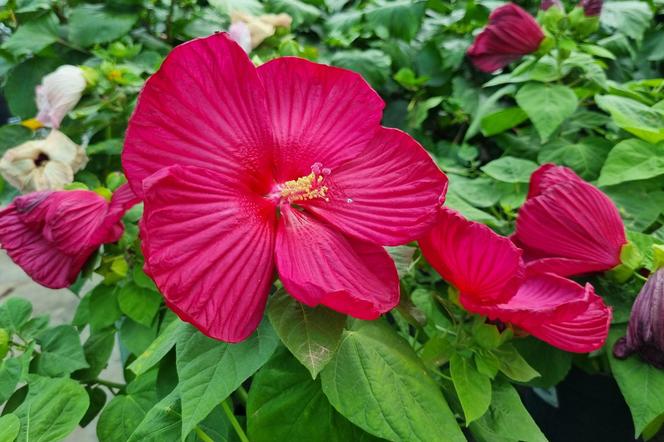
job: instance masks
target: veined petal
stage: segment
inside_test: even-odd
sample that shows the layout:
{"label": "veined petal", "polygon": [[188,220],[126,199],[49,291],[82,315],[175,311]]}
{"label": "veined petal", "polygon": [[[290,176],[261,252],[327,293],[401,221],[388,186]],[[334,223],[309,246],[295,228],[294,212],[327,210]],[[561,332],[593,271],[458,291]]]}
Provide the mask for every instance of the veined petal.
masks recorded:
{"label": "veined petal", "polygon": [[498,235],[485,225],[467,220],[458,213],[448,208],[443,208],[435,225],[424,238],[419,241],[423,254],[429,263],[440,273],[443,278],[455,286],[461,293],[463,298],[467,298],[474,304],[494,304],[507,301],[515,294],[524,277],[524,269],[520,251],[509,239]]}
{"label": "veined petal", "polygon": [[167,57],[160,68],[146,83],[139,97],[136,109],[129,122],[122,158],[124,168],[132,189],[140,198],[143,194],[142,181],[160,169],[175,164],[202,167],[226,174],[235,174],[256,188],[265,191],[270,184],[270,158],[272,139],[268,121],[263,87],[253,65],[241,48],[223,32],[206,38],[196,39],[176,47]]}
{"label": "veined petal", "polygon": [[[529,199],[519,211],[516,226],[515,241],[526,250],[528,257],[537,257],[528,265],[534,270],[553,273],[566,276],[610,269],[620,263],[620,252],[623,245],[627,242],[623,224],[617,209],[610,199],[598,189],[588,183],[576,181],[569,181],[552,186],[536,197]],[[573,266],[573,262],[578,262],[579,266]]]}
{"label": "veined petal", "polygon": [[384,103],[375,91],[356,73],[343,69],[324,65],[293,57],[283,57],[271,61],[259,67],[258,72],[266,90],[268,109],[276,144],[274,154],[276,180],[281,182],[308,175],[313,163],[321,163],[323,167],[335,169],[339,165],[361,153],[380,123]]}
{"label": "veined petal", "polygon": [[584,182],[575,172],[568,168],[563,166],[558,166],[552,163],[546,163],[533,172],[530,179],[528,199],[538,196],[547,189],[558,184],[569,182]]}
{"label": "veined petal", "polygon": [[346,236],[327,223],[315,219],[303,212],[284,204],[282,208],[282,216],[279,223],[275,255],[279,276],[287,292],[304,304],[311,306],[321,304],[338,311],[360,319],[371,320],[393,308],[399,302],[399,282],[395,265],[385,250],[379,246]]}
{"label": "veined petal", "polygon": [[[6,250],[10,258],[18,265],[34,280],[44,286],[55,289],[67,287],[75,281],[81,269],[96,247],[85,246],[76,248],[76,251],[68,251],[47,240],[43,232],[46,222],[47,214],[52,206],[46,203],[46,199],[57,192],[36,192],[18,198],[4,210],[0,211],[0,247]],[[79,226],[73,227],[70,223],[67,228],[76,230]]]}
{"label": "veined petal", "polygon": [[184,320],[190,322],[208,336],[230,342],[238,342],[249,336],[260,322],[273,278],[273,261],[275,230],[275,208],[265,200],[253,195],[240,183],[242,177],[221,175],[212,170],[190,166],[172,166],[158,172],[145,181],[145,207],[141,227],[142,245],[145,257],[145,271],[153,278],[169,306]]}
{"label": "veined petal", "polygon": [[314,199],[301,203],[305,207],[331,223],[348,235],[383,245],[400,245],[419,238],[431,227],[443,202],[447,186],[447,178],[439,169],[425,150],[409,135],[399,130],[380,127],[373,139],[352,159],[332,170],[325,182],[329,189],[326,199]]}

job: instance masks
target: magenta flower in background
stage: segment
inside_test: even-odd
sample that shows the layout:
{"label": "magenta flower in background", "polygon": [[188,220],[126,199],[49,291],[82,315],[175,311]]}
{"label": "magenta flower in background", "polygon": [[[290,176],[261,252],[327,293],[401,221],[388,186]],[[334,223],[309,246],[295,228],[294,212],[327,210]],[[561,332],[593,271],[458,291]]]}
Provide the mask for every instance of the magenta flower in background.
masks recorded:
{"label": "magenta flower in background", "polygon": [[362,319],[373,319],[394,307],[400,298],[396,267],[382,246],[403,244],[422,236],[435,220],[447,187],[447,179],[418,142],[399,130],[380,127],[384,102],[359,75],[346,70],[289,57],[277,59],[255,68],[242,49],[225,34],[218,34],[177,46],[145,85],[128,128],[122,161],[132,189],[145,200],[141,231],[146,271],[155,281],[170,307],[183,318],[211,337],[231,342],[241,341],[253,332],[261,319],[276,269],[287,292],[310,307],[320,304]]}
{"label": "magenta flower in background", "polygon": [[603,0],[580,0],[579,5],[584,11],[584,15],[587,17],[600,17],[603,4]]}
{"label": "magenta flower in background", "polygon": [[489,24],[477,37],[466,53],[476,67],[485,72],[492,72],[502,68],[528,54],[535,52],[544,38],[544,34],[535,19],[520,7],[511,2],[494,10],[489,17]]}
{"label": "magenta flower in background", "polygon": [[513,239],[517,245],[523,249],[528,268],[538,272],[549,272],[564,276],[568,276],[608,270],[620,264],[620,255],[622,247],[627,243],[624,226],[618,210],[612,201],[598,189],[580,178],[569,168],[546,163],[534,172],[531,178],[528,199],[519,212],[516,223],[516,231]]}
{"label": "magenta flower in background", "polygon": [[613,352],[615,356],[622,359],[636,352],[645,361],[658,368],[664,369],[664,269],[660,269],[650,276],[640,292],[632,308],[626,337],[619,339],[614,346]]}
{"label": "magenta flower in background", "polygon": [[553,6],[557,7],[562,10],[564,8],[562,3],[561,0],[542,0],[540,4],[540,9],[544,11],[548,10],[549,8]]}
{"label": "magenta flower in background", "polygon": [[459,290],[459,302],[469,311],[483,315],[491,319],[513,324],[540,339],[554,346],[567,351],[584,353],[599,349],[605,343],[611,319],[611,311],[595,293],[590,283],[583,286],[571,280],[549,273],[536,273],[526,269],[521,257],[522,251],[507,238],[499,235],[483,224],[468,221],[455,211],[445,208],[440,213],[438,223],[420,242],[423,254],[432,267]]}
{"label": "magenta flower in background", "polygon": [[17,198],[6,208],[0,212],[0,247],[6,250],[10,258],[17,264],[35,281],[49,288],[64,288],[74,283],[85,262],[100,245],[117,241],[123,233],[122,217],[125,212],[138,201],[128,185],[123,185],[114,193],[110,202],[95,192],[83,190],[34,192]]}

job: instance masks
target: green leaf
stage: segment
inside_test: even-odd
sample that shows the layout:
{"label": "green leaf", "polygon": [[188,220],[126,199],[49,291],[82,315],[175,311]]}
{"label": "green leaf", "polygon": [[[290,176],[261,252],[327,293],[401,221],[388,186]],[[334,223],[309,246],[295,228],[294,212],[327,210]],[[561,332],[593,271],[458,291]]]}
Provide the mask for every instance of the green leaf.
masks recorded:
{"label": "green leaf", "polygon": [[370,7],[365,10],[365,16],[368,27],[374,31],[379,38],[386,39],[392,37],[410,41],[417,35],[423,20],[426,7],[426,1],[418,0],[414,1],[408,0],[389,1],[383,0],[378,2],[375,6]]}
{"label": "green leaf", "polygon": [[482,171],[491,177],[499,181],[511,183],[529,183],[531,174],[537,169],[538,165],[531,161],[513,157],[506,156],[492,161],[481,167]]}
{"label": "green leaf", "polygon": [[265,320],[255,333],[248,339],[238,344],[230,344],[208,338],[189,325],[178,336],[176,345],[177,371],[180,381],[179,385],[182,401],[182,434],[186,435],[220,403],[261,367],[270,357],[278,345],[278,339],[269,324]]}
{"label": "green leaf", "polygon": [[333,360],[321,373],[322,387],[331,404],[350,421],[374,435],[391,440],[428,441],[440,440],[451,441],[461,441],[465,440],[438,386],[429,376],[424,367],[410,346],[382,321],[353,321],[351,329],[345,331],[339,348]]}
{"label": "green leaf", "polygon": [[503,132],[517,126],[528,119],[528,115],[519,107],[508,107],[486,115],[481,120],[480,126],[483,136],[492,136]]}
{"label": "green leaf", "polygon": [[506,95],[513,94],[516,89],[515,85],[507,85],[495,91],[490,97],[486,98],[482,97],[480,102],[472,116],[470,125],[464,136],[464,141],[467,141],[477,134],[481,127],[481,122],[485,115],[489,114],[497,108],[497,104],[500,99]]}
{"label": "green leaf", "polygon": [[269,8],[271,12],[281,13],[283,12],[289,14],[293,19],[293,26],[297,27],[302,24],[312,23],[320,17],[321,13],[319,9],[300,0],[269,0]]}
{"label": "green leaf", "polygon": [[187,326],[182,321],[174,320],[163,331],[137,359],[127,367],[137,375],[141,375],[147,371],[164,358],[168,352],[172,349],[176,342],[180,333],[186,332]]}
{"label": "green leaf", "polygon": [[122,151],[122,140],[115,138],[104,140],[97,143],[91,144],[87,147],[86,152],[87,156],[100,154],[113,155],[120,155]]}
{"label": "green leaf", "polygon": [[333,409],[321,389],[320,382],[312,378],[302,365],[287,352],[282,350],[278,352],[253,378],[247,405],[248,436],[252,442],[293,441],[316,441],[339,442],[374,439],[349,422]]}
{"label": "green leaf", "polygon": [[88,367],[80,340],[78,332],[73,326],[67,325],[60,325],[47,330],[40,334],[37,340],[41,347],[41,352],[37,360],[37,372],[43,375],[53,377],[64,375],[80,369]]}
{"label": "green leaf", "polygon": [[176,388],[148,411],[143,419],[127,441],[132,442],[149,440],[153,440],[163,442],[178,442],[184,439],[181,435],[181,427],[182,419],[180,395],[179,390]]}
{"label": "green leaf", "polygon": [[656,222],[659,216],[664,210],[664,192],[660,188],[661,184],[659,179],[654,181],[626,182],[622,184],[602,189],[613,201],[618,208],[625,224],[628,229],[638,231],[643,231]]}
{"label": "green leaf", "polygon": [[388,80],[389,76],[391,60],[386,54],[379,50],[373,49],[359,50],[336,51],[329,62],[333,65],[352,70],[360,74],[374,87],[380,87]]}
{"label": "green leaf", "polygon": [[0,417],[0,441],[6,442],[10,442],[15,440],[19,433],[20,427],[20,419],[14,414],[10,413]]}
{"label": "green leaf", "polygon": [[21,420],[21,427],[17,442],[50,442],[60,440],[72,432],[76,427],[88,408],[89,404],[89,398],[83,386],[68,378],[59,378],[53,379],[32,375],[29,380],[29,388],[26,400],[13,412]]}
{"label": "green leaf", "polygon": [[609,153],[601,171],[598,183],[601,186],[607,186],[629,181],[643,180],[664,174],[664,143],[653,144],[637,139],[629,139],[616,144]]}
{"label": "green leaf", "polygon": [[[636,354],[624,360],[618,360],[611,354],[609,360],[612,372],[632,414],[635,430],[635,437],[639,436],[650,423],[664,413],[664,372],[644,362]],[[606,348],[611,349],[619,338],[625,335],[625,325],[611,328]]]}
{"label": "green leaf", "polygon": [[463,409],[466,421],[466,425],[479,418],[486,412],[491,402],[491,381],[489,377],[479,372],[475,366],[472,359],[464,357],[458,354],[454,354],[450,361],[450,371],[453,383]]}
{"label": "green leaf", "polygon": [[21,327],[29,320],[32,312],[32,304],[27,300],[20,298],[9,298],[4,304],[0,305],[0,327],[8,330],[12,333],[16,333],[20,331]]}
{"label": "green leaf", "polygon": [[549,138],[564,121],[574,113],[577,107],[577,98],[572,89],[566,86],[555,84],[547,84],[531,82],[526,84],[520,88],[515,97],[518,104],[526,113],[536,128],[543,142],[547,141]]}
{"label": "green leaf", "polygon": [[19,358],[9,358],[0,362],[0,403],[5,402],[12,394],[14,392],[23,372],[23,361]]}
{"label": "green leaf", "polygon": [[598,106],[610,114],[615,124],[619,127],[650,143],[657,143],[664,140],[664,110],[651,107],[632,99],[613,95],[595,96]]}
{"label": "green leaf", "polygon": [[528,385],[541,388],[549,388],[556,385],[565,378],[571,367],[572,363],[572,356],[571,354],[555,348],[548,344],[532,337],[511,341],[529,365],[539,372],[540,376],[532,379],[528,381]]}
{"label": "green leaf", "polygon": [[120,310],[129,317],[138,323],[148,327],[152,324],[154,318],[158,311],[162,301],[162,297],[159,293],[149,289],[142,288],[132,282],[127,282],[119,291],[118,298],[118,302]]}
{"label": "green leaf", "polygon": [[157,401],[155,385],[157,372],[153,371],[138,377],[127,386],[127,395],[118,395],[109,402],[100,415],[97,427],[97,436],[101,442],[126,442],[141,422],[147,413]]}
{"label": "green leaf", "polygon": [[111,328],[106,330],[97,332],[92,332],[83,346],[83,351],[89,368],[83,370],[76,373],[75,376],[78,379],[95,379],[108,364],[115,342],[115,329]]}
{"label": "green leaf", "polygon": [[600,18],[601,24],[637,40],[641,40],[645,31],[650,25],[653,15],[649,5],[650,4],[639,1],[611,1],[603,4]]}
{"label": "green leaf", "polygon": [[345,316],[324,307],[310,308],[300,303],[291,296],[282,291],[272,296],[268,309],[268,315],[271,323],[283,343],[291,352],[309,371],[315,379],[318,374],[332,358],[338,346],[346,320]]}
{"label": "green leaf", "polygon": [[123,346],[133,354],[138,355],[142,354],[156,338],[158,330],[156,322],[152,326],[148,327],[138,323],[127,317],[122,322],[119,332],[120,340]]}
{"label": "green leaf", "polygon": [[487,412],[481,418],[470,425],[471,433],[478,442],[517,442],[521,441],[534,442],[546,442],[547,440],[524,406],[516,390],[506,380],[498,379],[493,383],[493,391],[491,403]]}
{"label": "green leaf", "polygon": [[85,47],[100,43],[106,43],[120,38],[130,32],[138,17],[135,13],[123,13],[112,10],[101,5],[84,4],[76,7],[71,11],[69,19],[69,38],[74,44]]}
{"label": "green leaf", "polygon": [[5,125],[0,127],[0,156],[8,149],[17,146],[32,138],[32,131],[21,125],[14,124],[10,125]]}
{"label": "green leaf", "polygon": [[575,143],[563,139],[553,141],[542,146],[538,158],[538,162],[542,164],[550,162],[570,167],[581,176],[584,180],[592,180],[596,179],[611,147],[611,143],[601,137],[587,137],[579,140]]}
{"label": "green leaf", "polygon": [[33,20],[23,23],[0,47],[17,56],[38,52],[55,42],[58,38],[58,26],[55,14],[50,13]]}
{"label": "green leaf", "polygon": [[118,305],[118,287],[114,285],[109,285],[99,284],[90,292],[89,309],[89,322],[92,330],[101,330],[114,324],[121,316],[121,312]]}
{"label": "green leaf", "polygon": [[33,57],[17,65],[9,71],[4,87],[4,95],[12,115],[21,119],[33,118],[37,112],[35,100],[35,88],[41,81],[42,77],[49,73],[63,63],[60,59]]}
{"label": "green leaf", "polygon": [[540,375],[537,371],[530,366],[513,345],[509,344],[505,344],[492,352],[500,359],[500,371],[510,378],[518,382],[527,382]]}

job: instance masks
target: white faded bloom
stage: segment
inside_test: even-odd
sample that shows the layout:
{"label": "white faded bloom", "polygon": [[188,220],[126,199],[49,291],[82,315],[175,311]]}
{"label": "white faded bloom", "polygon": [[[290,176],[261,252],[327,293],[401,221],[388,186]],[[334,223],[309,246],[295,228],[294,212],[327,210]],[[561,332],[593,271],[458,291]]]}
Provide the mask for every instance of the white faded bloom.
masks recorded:
{"label": "white faded bloom", "polygon": [[249,30],[251,46],[252,49],[257,47],[267,38],[275,34],[277,27],[289,27],[292,22],[292,17],[285,13],[275,14],[270,14],[255,16],[239,11],[232,11],[230,15],[232,24],[240,23],[244,23]]}
{"label": "white faded bloom", "polygon": [[245,52],[249,53],[252,49],[251,40],[251,36],[250,31],[248,27],[244,22],[239,21],[234,23],[230,26],[228,31],[230,36]]}
{"label": "white faded bloom", "polygon": [[53,129],[45,139],[31,140],[11,149],[7,150],[0,160],[0,173],[6,181],[24,193],[43,190],[57,190],[62,188],[73,181],[75,173],[83,168],[87,162],[87,157],[84,149],[75,143],[60,131]]}
{"label": "white faded bloom", "polygon": [[40,85],[36,86],[36,100],[38,111],[37,119],[45,126],[54,128],[58,128],[62,120],[76,105],[79,101],[86,86],[86,81],[83,70],[78,67],[70,65],[62,65],[53,72],[43,77]]}

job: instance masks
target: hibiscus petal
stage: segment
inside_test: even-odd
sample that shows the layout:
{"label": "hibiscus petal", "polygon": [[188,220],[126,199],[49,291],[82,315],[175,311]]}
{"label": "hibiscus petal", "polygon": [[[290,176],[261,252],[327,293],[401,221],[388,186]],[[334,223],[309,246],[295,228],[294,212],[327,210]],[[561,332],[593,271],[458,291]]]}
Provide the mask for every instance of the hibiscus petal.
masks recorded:
{"label": "hibiscus petal", "polygon": [[[528,200],[520,210],[517,218],[515,239],[527,252],[527,256],[534,256],[538,258],[528,265],[534,270],[544,271],[566,276],[610,269],[620,263],[620,251],[626,240],[623,224],[617,209],[610,199],[598,189],[588,183],[577,181],[570,181],[552,186],[536,197]],[[578,266],[573,266],[572,262],[578,262]]]}
{"label": "hibiscus petal", "polygon": [[190,166],[171,166],[156,173],[145,181],[145,207],[141,227],[142,245],[145,257],[145,270],[154,280],[171,308],[184,320],[192,323],[206,335],[229,342],[238,342],[249,336],[260,322],[273,278],[273,258],[275,231],[275,214],[273,206],[263,199],[252,195],[239,182],[243,177],[228,177],[207,169]]}
{"label": "hibiscus petal", "polygon": [[525,275],[520,250],[507,238],[500,236],[484,225],[466,220],[459,213],[444,207],[439,216],[437,223],[419,243],[426,259],[443,277],[460,291],[463,297],[476,304],[504,302],[514,295]]}
{"label": "hibiscus petal", "polygon": [[347,234],[368,241],[384,245],[400,245],[421,237],[434,223],[447,188],[447,178],[439,169],[425,150],[409,135],[399,130],[380,127],[364,150],[354,158],[332,170],[324,183],[329,189],[326,199],[319,198],[301,202],[303,206],[325,219]]}
{"label": "hibiscus petal", "polygon": [[321,304],[354,317],[367,320],[375,319],[381,314],[388,311],[397,305],[399,300],[399,281],[394,263],[383,248],[363,241],[347,237],[327,223],[315,219],[303,212],[288,206],[282,206],[282,215],[279,225],[276,246],[276,260],[279,276],[287,292],[304,304],[311,306]]}
{"label": "hibiscus petal", "polygon": [[280,182],[308,175],[313,164],[319,162],[325,167],[332,169],[360,153],[380,124],[384,103],[375,91],[358,74],[344,69],[313,63],[303,59],[282,56],[259,67],[258,72],[266,90],[268,109],[276,142],[275,153],[275,178]]}
{"label": "hibiscus petal", "polygon": [[143,196],[142,181],[161,168],[176,164],[196,166],[215,170],[221,173],[241,175],[258,187],[267,190],[272,142],[263,88],[253,65],[242,49],[225,34],[219,33],[206,38],[196,39],[176,47],[167,57],[160,68],[146,83],[140,95],[136,108],[129,123],[122,157],[123,165],[132,188],[138,196]]}
{"label": "hibiscus petal", "polygon": [[47,211],[46,206],[39,208],[50,192],[40,192],[23,196],[18,198],[4,210],[0,211],[0,247],[6,250],[10,258],[18,265],[34,280],[44,286],[55,289],[68,287],[75,281],[82,267],[95,248],[89,248],[75,255],[66,254],[49,242],[42,233],[41,229],[44,224],[44,218],[37,213]]}
{"label": "hibiscus petal", "polygon": [[538,168],[536,171],[532,173],[530,180],[528,199],[535,197],[543,193],[546,189],[558,184],[569,182],[583,182],[583,180],[570,169],[563,166],[558,166],[552,163],[546,163]]}

